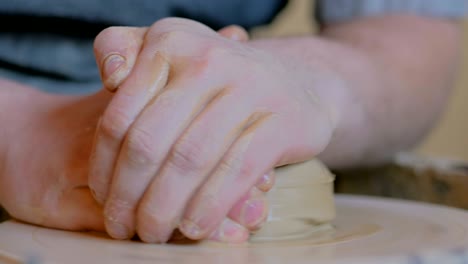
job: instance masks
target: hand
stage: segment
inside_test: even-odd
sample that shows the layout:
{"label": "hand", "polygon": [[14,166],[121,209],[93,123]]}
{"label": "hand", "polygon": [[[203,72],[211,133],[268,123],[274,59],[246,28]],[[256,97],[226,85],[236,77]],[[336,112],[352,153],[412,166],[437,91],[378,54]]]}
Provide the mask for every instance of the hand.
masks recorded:
{"label": "hand", "polygon": [[[14,103],[23,107],[19,109],[11,109],[10,117],[13,122],[7,124],[2,132],[0,168],[0,203],[14,219],[46,227],[76,231],[105,231],[102,208],[93,198],[88,187],[88,179],[89,157],[98,119],[102,114],[111,97],[108,93],[101,92],[91,96],[79,97],[50,96],[8,81],[0,80],[0,85],[3,89],[20,94],[22,98],[35,98],[26,102],[18,100]],[[233,228],[226,224],[216,230],[212,235],[212,239],[219,240],[223,237],[227,239],[233,239],[232,231],[236,231],[237,225]],[[271,175],[261,179],[252,193],[257,195],[270,189],[275,178]],[[248,203],[251,196],[245,196],[233,209],[233,215],[240,215],[244,212],[240,210],[243,204]]]}
{"label": "hand", "polygon": [[[87,186],[88,162],[91,145],[97,121],[108,101],[109,96],[101,93],[91,97],[74,97],[50,96],[2,79],[0,87],[11,90],[10,94],[19,93],[21,98],[13,102],[19,109],[9,109],[9,119],[2,132],[8,131],[1,140],[7,142],[6,148],[1,148],[1,157],[6,157],[4,163],[0,162],[0,203],[13,218],[46,227],[79,231],[84,230],[105,231],[102,213],[102,208],[93,198]],[[27,102],[23,99],[28,98]]]}
{"label": "hand", "polygon": [[[256,186],[255,186],[234,205],[229,215],[223,222],[207,239],[226,242],[241,242],[247,240],[249,231],[257,230],[266,219],[267,211],[267,203],[265,199],[264,193],[270,190],[274,183],[274,173],[272,171],[262,176]],[[103,61],[100,65],[106,64],[108,67],[101,67],[101,75],[106,88],[110,91],[115,91],[118,85],[125,80],[135,61],[134,59],[141,48],[141,40],[146,29],[136,28],[123,30],[114,28],[111,35],[102,34],[97,40],[104,39],[106,43],[98,44],[96,51],[99,63],[100,56]],[[248,41],[248,35],[246,31],[240,27],[236,26],[228,26],[217,32],[227,38],[238,41]],[[104,51],[107,49],[119,49],[124,50],[124,53],[129,53],[125,57],[130,59],[121,67],[115,66],[115,52]],[[108,228],[109,232],[113,237],[123,239],[133,236],[133,230],[126,230],[124,234],[115,233],[113,228]],[[159,73],[163,75],[168,72],[163,71]],[[160,242],[167,241],[166,237]],[[96,162],[97,157],[91,160]],[[104,50],[99,49],[100,46]]]}
{"label": "hand", "polygon": [[[101,206],[93,199],[88,187],[88,179],[89,157],[98,119],[102,114],[111,97],[108,93],[101,92],[91,96],[77,97],[53,96],[38,92],[33,88],[0,79],[0,86],[11,95],[15,93],[19,95],[15,105],[23,106],[19,109],[12,109],[7,120],[11,120],[2,131],[0,170],[0,203],[14,219],[47,227],[60,229],[80,231],[84,230],[105,231]],[[262,178],[251,193],[257,195],[270,189],[274,180],[274,174]],[[222,237],[230,238],[229,232],[234,230],[226,223],[215,231],[212,238],[218,240]],[[233,214],[241,215],[241,206],[249,202],[250,196],[245,196],[233,209]],[[221,34],[235,36],[240,32],[234,26],[222,30]],[[235,232],[238,225],[233,225]]]}
{"label": "hand", "polygon": [[[335,126],[327,106],[315,95],[313,87],[303,87],[295,82],[293,69],[287,67],[273,55],[254,48],[245,43],[227,39],[204,25],[188,20],[171,18],[158,21],[149,28],[108,29],[97,37],[95,45],[96,55],[106,86],[119,87],[102,117],[97,133],[92,157],[89,182],[97,200],[105,205],[106,228],[111,237],[128,238],[136,231],[143,240],[149,242],[165,242],[176,227],[190,239],[201,239],[210,237],[229,215],[227,225],[233,227],[231,219],[236,217],[236,203],[247,196],[256,196],[249,192],[261,177],[277,166],[309,159],[323,150],[328,143]],[[264,201],[247,203],[249,208],[263,207]],[[129,45],[121,45],[125,40],[129,34],[133,42]],[[237,217],[237,221],[248,225],[248,220]],[[119,64],[117,53],[124,59]],[[238,240],[245,240],[245,236],[239,236]]]}

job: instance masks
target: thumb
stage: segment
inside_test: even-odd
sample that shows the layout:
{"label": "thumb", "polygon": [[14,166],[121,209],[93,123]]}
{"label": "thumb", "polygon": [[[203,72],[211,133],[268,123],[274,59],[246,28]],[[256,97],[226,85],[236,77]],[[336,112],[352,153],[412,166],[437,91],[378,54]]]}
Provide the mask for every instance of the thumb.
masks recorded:
{"label": "thumb", "polygon": [[94,53],[104,87],[109,91],[114,92],[131,71],[134,65],[141,48],[147,28],[137,27],[109,27],[100,32],[96,37],[94,41]]}

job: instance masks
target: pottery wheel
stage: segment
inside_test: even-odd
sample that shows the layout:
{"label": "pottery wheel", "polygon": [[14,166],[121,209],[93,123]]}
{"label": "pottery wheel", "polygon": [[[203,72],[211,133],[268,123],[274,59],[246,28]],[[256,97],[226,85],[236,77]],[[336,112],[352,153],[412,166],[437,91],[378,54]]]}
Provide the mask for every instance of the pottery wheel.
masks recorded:
{"label": "pottery wheel", "polygon": [[334,195],[333,188],[334,177],[326,167],[317,160],[313,160],[276,169],[277,180],[274,188],[268,192],[269,210],[267,221],[263,227],[251,237],[250,242],[240,245],[232,245],[212,242],[184,243],[180,242],[161,245],[157,244],[146,244],[140,241],[119,241],[111,239],[104,233],[88,232],[71,232],[44,228],[13,221],[8,221],[0,224],[0,263],[59,264],[97,263],[101,264],[160,263],[190,263],[199,264],[220,263],[224,264],[261,263],[271,264],[282,263],[332,263],[337,264],[360,263],[389,263],[400,264],[429,263],[433,264],[468,263],[468,211],[437,205],[367,196]]}
{"label": "pottery wheel", "polygon": [[205,263],[337,263],[468,263],[468,212],[453,208],[414,202],[373,197],[346,195],[336,195],[336,203],[337,217],[329,224],[317,229],[315,234],[307,239],[286,241],[273,241],[262,243],[249,243],[241,245],[230,245],[213,243],[165,245],[146,244],[135,241],[115,241],[102,234],[92,233],[77,233],[43,228],[12,221],[8,221],[0,224],[0,263],[22,263],[29,258],[36,259],[38,263],[50,264],[67,263],[71,264],[80,263]]}

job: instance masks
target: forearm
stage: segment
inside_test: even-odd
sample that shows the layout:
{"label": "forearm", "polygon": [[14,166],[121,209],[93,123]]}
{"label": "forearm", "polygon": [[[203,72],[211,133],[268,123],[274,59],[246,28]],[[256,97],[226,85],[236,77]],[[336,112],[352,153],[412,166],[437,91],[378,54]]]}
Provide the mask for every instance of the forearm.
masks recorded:
{"label": "forearm", "polygon": [[[252,43],[255,47],[274,52],[293,70],[296,79],[300,79],[303,86],[311,86],[323,100],[333,106],[337,116],[337,126],[333,139],[320,157],[330,166],[334,168],[377,163],[387,159],[397,152],[408,149],[419,143],[434,124],[445,105],[457,71],[460,46],[460,34],[458,26],[454,22],[406,16],[391,16],[358,21],[326,28],[316,37],[289,38],[277,40],[259,40]],[[330,76],[319,76],[324,73]]]}

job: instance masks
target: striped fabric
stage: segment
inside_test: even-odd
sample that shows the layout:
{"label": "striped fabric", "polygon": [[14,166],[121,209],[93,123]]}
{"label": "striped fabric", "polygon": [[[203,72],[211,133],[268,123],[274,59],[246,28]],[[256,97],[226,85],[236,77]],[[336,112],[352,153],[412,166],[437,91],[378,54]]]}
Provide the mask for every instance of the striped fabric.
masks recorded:
{"label": "striped fabric", "polygon": [[357,17],[378,15],[392,13],[406,13],[437,17],[452,18],[461,18],[467,16],[468,6],[468,0],[317,0],[316,13],[317,19],[320,23],[341,22],[349,20]]}

